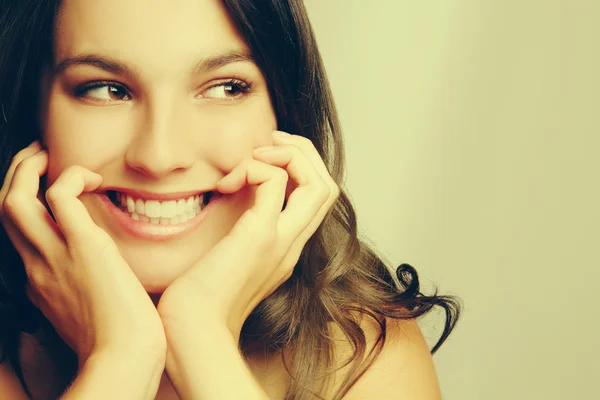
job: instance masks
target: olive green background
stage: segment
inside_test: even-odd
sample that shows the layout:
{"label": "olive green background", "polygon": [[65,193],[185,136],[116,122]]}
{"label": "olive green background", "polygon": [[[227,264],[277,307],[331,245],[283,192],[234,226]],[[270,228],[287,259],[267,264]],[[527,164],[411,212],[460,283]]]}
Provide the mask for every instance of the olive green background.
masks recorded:
{"label": "olive green background", "polygon": [[[394,266],[406,261],[418,269],[426,293],[437,286],[443,294],[459,295],[464,303],[464,313],[455,331],[434,358],[445,400],[557,400],[598,398],[600,321],[598,308],[600,271],[600,160],[599,118],[600,60],[600,1],[382,0],[305,0],[333,88],[347,144],[347,188],[356,206],[360,230]],[[429,342],[433,345],[443,322],[441,312],[419,321]]]}

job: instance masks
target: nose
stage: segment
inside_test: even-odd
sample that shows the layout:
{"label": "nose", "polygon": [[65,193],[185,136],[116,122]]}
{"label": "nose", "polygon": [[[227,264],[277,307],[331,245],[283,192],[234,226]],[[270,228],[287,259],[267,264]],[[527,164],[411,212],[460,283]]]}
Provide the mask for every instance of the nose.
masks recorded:
{"label": "nose", "polygon": [[179,129],[180,125],[176,123],[179,118],[173,108],[169,111],[164,108],[149,113],[148,117],[144,117],[141,129],[131,142],[125,156],[125,161],[128,167],[149,178],[163,178],[174,171],[188,169],[192,166],[194,159],[194,147],[190,142],[185,128]]}

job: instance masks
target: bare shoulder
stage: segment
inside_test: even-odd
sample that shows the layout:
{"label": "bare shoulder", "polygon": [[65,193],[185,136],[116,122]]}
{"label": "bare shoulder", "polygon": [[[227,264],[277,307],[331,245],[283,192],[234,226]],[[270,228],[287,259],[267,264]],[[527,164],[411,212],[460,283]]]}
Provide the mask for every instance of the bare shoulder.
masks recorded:
{"label": "bare shoulder", "polygon": [[[386,339],[384,347],[378,357],[352,387],[344,398],[346,400],[353,400],[379,398],[378,400],[396,399],[411,400],[441,400],[441,394],[439,385],[431,354],[418,323],[414,320],[400,320],[387,318],[386,323]],[[354,352],[351,344],[337,325],[331,324],[331,335],[335,341],[334,350],[335,359],[338,364],[346,359]],[[367,315],[362,314],[358,317],[359,323],[365,334],[367,346],[365,355],[373,348],[381,330],[379,324]],[[331,388],[333,393],[339,388],[350,369],[350,365],[338,371],[335,376],[335,382]]]}
{"label": "bare shoulder", "polygon": [[[1,398],[8,400],[27,400],[28,398],[23,389],[20,382],[15,373],[9,361],[6,359],[2,362],[0,362],[0,392],[4,396]],[[2,349],[0,345],[0,354],[2,353]]]}

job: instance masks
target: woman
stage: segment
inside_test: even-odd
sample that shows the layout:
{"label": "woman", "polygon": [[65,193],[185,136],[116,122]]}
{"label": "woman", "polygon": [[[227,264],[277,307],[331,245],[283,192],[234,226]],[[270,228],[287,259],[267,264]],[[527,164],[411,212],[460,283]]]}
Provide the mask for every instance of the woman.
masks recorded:
{"label": "woman", "polygon": [[380,398],[439,399],[439,391],[429,352],[414,319],[439,304],[447,314],[444,333],[430,353],[437,351],[455,325],[460,308],[455,298],[421,295],[416,271],[405,263],[397,269],[397,281],[371,249],[358,240],[354,210],[343,190],[343,145],[335,108],[315,40],[301,1],[193,0],[175,3],[143,0],[65,1],[14,0],[1,2],[0,70],[2,175],[4,184],[0,196],[2,222],[0,282],[0,340],[5,357],[0,374],[0,392],[11,398],[56,398],[257,399],[360,398],[375,392]]}

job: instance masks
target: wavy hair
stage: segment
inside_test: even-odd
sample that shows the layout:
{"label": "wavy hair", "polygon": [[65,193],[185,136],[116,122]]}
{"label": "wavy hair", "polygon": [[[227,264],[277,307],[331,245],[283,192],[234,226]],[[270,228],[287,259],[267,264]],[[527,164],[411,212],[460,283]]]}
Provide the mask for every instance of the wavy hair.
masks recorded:
{"label": "wavy hair", "polygon": [[[336,370],[352,363],[351,369],[333,397],[340,400],[380,354],[386,340],[386,319],[416,319],[439,305],[445,312],[445,324],[440,338],[430,351],[434,355],[453,330],[461,312],[461,301],[456,297],[422,294],[416,269],[406,263],[394,268],[385,264],[372,245],[358,238],[355,210],[343,187],[345,170],[344,143],[332,94],[310,22],[302,0],[221,0],[231,19],[251,50],[254,58],[266,79],[280,130],[304,136],[312,141],[342,192],[321,225],[305,246],[291,278],[258,305],[243,324],[239,345],[245,357],[250,354],[253,344],[260,343],[273,354],[281,351],[285,368],[293,378],[285,399],[302,400],[322,396],[326,384]],[[53,61],[52,49],[56,17],[60,11],[60,0],[0,0],[0,176],[5,177],[10,162],[17,152],[41,136],[37,116],[40,102],[40,81],[43,66]],[[47,320],[29,301],[25,293],[26,277],[22,261],[4,231],[0,229],[0,343],[4,349],[2,359],[8,358],[22,384],[27,389],[18,357],[21,332],[34,332],[41,326],[53,331]],[[335,323],[347,337],[354,349],[352,356],[341,365],[333,365],[333,341],[327,328]],[[75,376],[77,364],[75,354],[54,333],[56,340],[48,345],[61,353],[66,384]],[[366,338],[355,316],[364,314],[374,319],[382,330],[365,360]],[[291,348],[291,365],[284,356],[283,348]]]}

